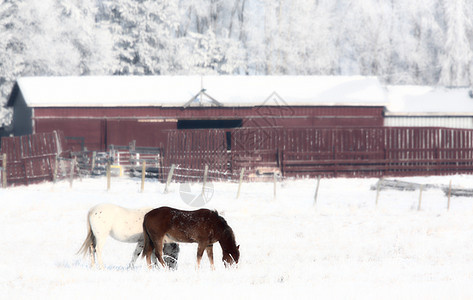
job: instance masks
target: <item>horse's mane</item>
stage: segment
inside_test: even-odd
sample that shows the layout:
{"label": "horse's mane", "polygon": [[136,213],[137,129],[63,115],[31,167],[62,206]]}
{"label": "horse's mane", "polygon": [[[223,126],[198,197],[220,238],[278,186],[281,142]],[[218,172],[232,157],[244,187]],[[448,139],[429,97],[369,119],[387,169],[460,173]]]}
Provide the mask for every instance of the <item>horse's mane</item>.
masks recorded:
{"label": "horse's mane", "polygon": [[222,223],[225,228],[228,228],[229,226],[227,222],[223,217],[219,215],[217,211],[215,210],[214,212],[216,213],[217,217],[221,223]]}
{"label": "horse's mane", "polygon": [[223,228],[223,232],[225,232],[230,236],[233,241],[235,241],[235,238],[234,233],[232,229],[228,224],[226,220],[221,216],[219,214],[217,210],[215,209],[210,211],[214,214],[216,214],[215,215],[220,223],[221,223]]}
{"label": "horse's mane", "polygon": [[210,210],[211,213],[215,215],[220,222],[225,226],[223,227],[228,227],[228,225],[226,221],[223,217],[219,215],[218,211],[215,208],[214,210]]}

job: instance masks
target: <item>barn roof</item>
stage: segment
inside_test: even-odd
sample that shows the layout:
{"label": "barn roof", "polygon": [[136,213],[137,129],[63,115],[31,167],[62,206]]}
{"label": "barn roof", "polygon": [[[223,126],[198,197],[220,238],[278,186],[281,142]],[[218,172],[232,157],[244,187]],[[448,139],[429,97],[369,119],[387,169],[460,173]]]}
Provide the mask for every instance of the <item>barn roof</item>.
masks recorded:
{"label": "barn roof", "polygon": [[[82,76],[80,77],[25,77],[18,79],[16,87],[23,96],[27,105],[31,107],[73,107],[84,106],[105,107],[128,106],[163,106],[176,107],[192,105],[254,106],[259,105],[346,105],[350,106],[361,105],[384,106],[387,101],[386,93],[376,77],[349,76],[167,76]],[[13,106],[16,96],[14,91],[6,106]]]}
{"label": "barn roof", "polygon": [[467,88],[453,88],[422,86],[388,86],[387,91],[389,102],[387,116],[469,116],[473,115],[473,95],[470,96],[471,89]]}

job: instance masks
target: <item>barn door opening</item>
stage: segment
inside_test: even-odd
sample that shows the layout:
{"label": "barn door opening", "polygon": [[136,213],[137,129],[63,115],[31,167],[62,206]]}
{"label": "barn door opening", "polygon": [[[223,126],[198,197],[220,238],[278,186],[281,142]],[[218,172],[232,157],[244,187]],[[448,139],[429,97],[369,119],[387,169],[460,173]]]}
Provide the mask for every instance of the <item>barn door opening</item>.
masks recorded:
{"label": "barn door opening", "polygon": [[232,135],[231,131],[226,131],[225,134],[226,141],[226,145],[227,151],[231,151],[231,139]]}
{"label": "barn door opening", "polygon": [[225,129],[238,128],[242,126],[242,119],[222,120],[200,119],[202,120],[178,120],[177,125],[177,129]]}

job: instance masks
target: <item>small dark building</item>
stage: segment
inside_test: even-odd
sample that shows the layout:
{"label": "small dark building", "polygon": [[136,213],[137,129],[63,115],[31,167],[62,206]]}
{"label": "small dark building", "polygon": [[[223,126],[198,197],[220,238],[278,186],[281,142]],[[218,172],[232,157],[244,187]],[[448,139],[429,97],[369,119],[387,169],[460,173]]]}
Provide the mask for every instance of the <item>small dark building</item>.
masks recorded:
{"label": "small dark building", "polygon": [[101,77],[31,77],[19,78],[6,105],[14,108],[12,134],[21,135],[59,130],[64,132],[69,146],[76,150],[84,149],[105,151],[110,145],[126,145],[134,139],[139,147],[165,147],[169,130],[192,129],[228,129],[253,127],[383,127],[383,115],[386,102],[385,93],[376,78],[366,77],[287,76],[134,76],[127,77],[105,76]]}

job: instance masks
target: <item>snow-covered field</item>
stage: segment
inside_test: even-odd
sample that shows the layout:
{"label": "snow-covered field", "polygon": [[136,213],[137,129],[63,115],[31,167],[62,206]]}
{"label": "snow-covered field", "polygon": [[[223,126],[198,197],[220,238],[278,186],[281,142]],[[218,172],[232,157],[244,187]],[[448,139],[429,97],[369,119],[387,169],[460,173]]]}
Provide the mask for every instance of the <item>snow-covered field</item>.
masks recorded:
{"label": "snow-covered field", "polygon": [[[225,269],[222,264],[220,246],[214,245],[217,270],[211,271],[205,255],[201,270],[195,270],[196,244],[182,244],[178,271],[148,270],[140,257],[134,269],[127,268],[134,246],[108,239],[104,251],[105,270],[90,269],[88,260],[75,254],[86,236],[86,215],[89,208],[98,203],[109,202],[128,207],[155,206],[167,205],[190,210],[180,198],[178,184],[172,184],[170,193],[163,194],[164,186],[156,181],[147,181],[144,193],[140,192],[140,181],[127,178],[113,178],[111,190],[107,193],[105,178],[76,180],[72,188],[65,182],[0,189],[0,297],[4,299],[48,298],[79,299],[119,299],[149,297],[165,299],[170,296],[180,298],[289,298],[319,298],[382,299],[391,298],[432,299],[473,298],[473,198],[452,197],[451,208],[447,211],[447,197],[439,190],[424,191],[422,197],[422,209],[417,211],[419,192],[382,191],[376,207],[376,191],[370,190],[371,185],[376,184],[376,179],[322,179],[317,204],[313,205],[316,180],[285,181],[277,184],[277,198],[273,199],[273,183],[243,183],[241,198],[236,200],[237,183],[214,183],[215,194],[206,207],[219,210],[234,230],[241,252],[239,268]],[[473,187],[473,176],[454,176],[404,179],[418,182],[447,184],[452,178],[454,186]]]}

